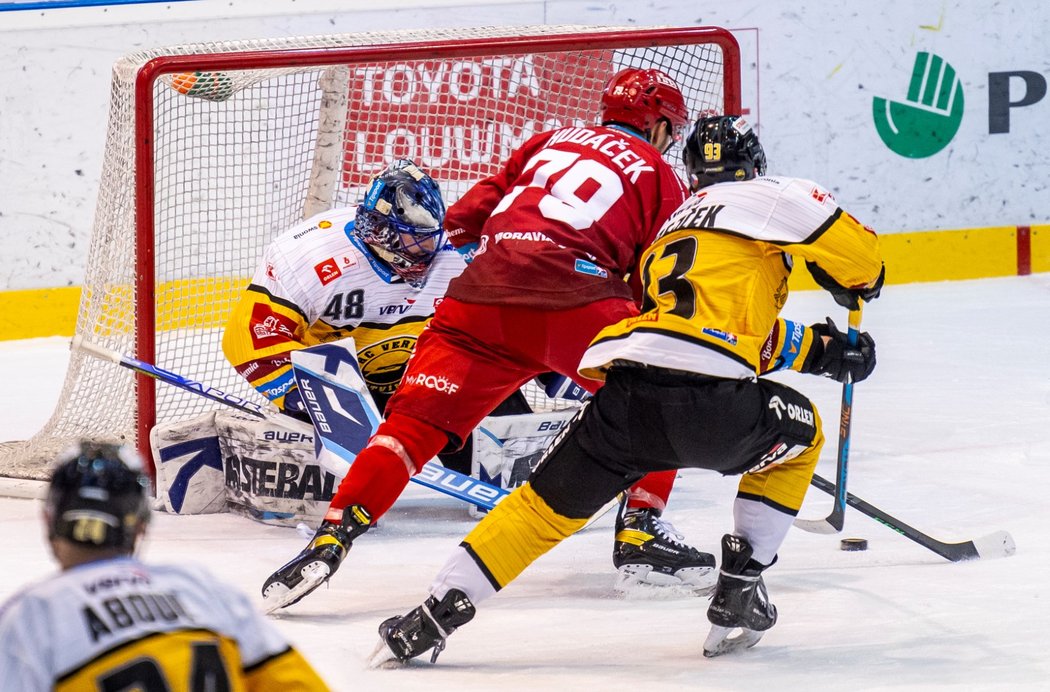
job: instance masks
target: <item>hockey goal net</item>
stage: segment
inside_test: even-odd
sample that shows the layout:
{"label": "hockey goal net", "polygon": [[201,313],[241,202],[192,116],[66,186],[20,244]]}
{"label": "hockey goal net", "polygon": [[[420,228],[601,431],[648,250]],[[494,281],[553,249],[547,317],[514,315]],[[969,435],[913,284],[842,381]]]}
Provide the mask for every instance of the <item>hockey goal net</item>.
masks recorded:
{"label": "hockey goal net", "polygon": [[[293,223],[334,206],[357,204],[361,188],[394,157],[414,158],[439,182],[449,205],[478,180],[493,173],[512,150],[536,132],[560,126],[593,124],[602,85],[616,70],[629,66],[662,68],[682,86],[691,113],[739,111],[739,50],[729,32],[715,28],[638,29],[565,26],[539,26],[394,32],[187,45],[136,53],[119,60],[113,71],[107,143],[76,333],[85,339],[243,398],[259,397],[224,360],[219,342],[226,317],[252,274],[266,244]],[[217,404],[73,351],[58,406],[46,426],[30,440],[0,452],[0,474],[29,478],[46,476],[48,458],[80,437],[130,441],[149,459],[149,432],[154,423],[191,417]],[[543,407],[542,394],[532,392],[537,407]]]}

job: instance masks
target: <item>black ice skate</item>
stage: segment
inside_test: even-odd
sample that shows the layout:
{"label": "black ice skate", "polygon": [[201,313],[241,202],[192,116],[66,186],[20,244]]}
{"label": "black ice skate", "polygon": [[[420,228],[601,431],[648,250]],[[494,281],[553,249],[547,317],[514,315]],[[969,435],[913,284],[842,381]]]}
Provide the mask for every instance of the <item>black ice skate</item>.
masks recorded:
{"label": "black ice skate", "polygon": [[613,557],[613,561],[618,573],[615,589],[624,593],[639,584],[659,586],[683,586],[700,595],[708,595],[714,588],[717,577],[714,556],[689,546],[671,524],[659,518],[657,510],[650,508],[625,509],[622,505],[617,518]]}
{"label": "black ice skate", "polygon": [[369,659],[369,665],[374,668],[393,661],[403,664],[433,648],[430,662],[434,663],[445,646],[445,641],[456,629],[470,621],[475,615],[475,607],[464,593],[457,589],[450,589],[440,601],[431,596],[421,605],[403,616],[396,616],[383,621],[379,627],[380,641]]}
{"label": "black ice skate", "polygon": [[344,508],[342,522],[338,524],[324,520],[306,548],[293,559],[274,573],[265,581],[262,591],[264,602],[263,610],[268,614],[297,602],[327,581],[338,568],[349,550],[352,540],[366,531],[371,526],[371,517],[359,504]]}
{"label": "black ice skate", "polygon": [[[766,567],[752,559],[752,546],[743,538],[727,534],[722,539],[722,565],[716,589],[707,613],[709,620],[713,625],[704,645],[704,657],[711,657],[754,646],[775,623],[777,618],[776,608],[769,600],[761,573]],[[728,636],[737,628],[742,632],[732,639]]]}

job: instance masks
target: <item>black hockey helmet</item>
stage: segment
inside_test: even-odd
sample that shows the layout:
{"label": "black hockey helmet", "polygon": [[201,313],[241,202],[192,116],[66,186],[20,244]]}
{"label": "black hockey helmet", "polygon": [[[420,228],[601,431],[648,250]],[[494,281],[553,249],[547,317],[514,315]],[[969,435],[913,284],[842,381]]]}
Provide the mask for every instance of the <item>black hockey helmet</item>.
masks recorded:
{"label": "black hockey helmet", "polygon": [[709,185],[720,182],[748,180],[766,174],[766,156],[755,132],[745,119],[737,115],[701,117],[697,120],[683,147],[683,161],[690,178],[690,187],[694,191]]}
{"label": "black hockey helmet", "polygon": [[52,476],[47,494],[45,511],[49,538],[61,538],[91,548],[115,548],[131,553],[141,528],[148,522],[150,514],[148,500],[149,479],[141,472],[141,463],[136,454],[127,448],[109,444],[83,442],[61,456]]}

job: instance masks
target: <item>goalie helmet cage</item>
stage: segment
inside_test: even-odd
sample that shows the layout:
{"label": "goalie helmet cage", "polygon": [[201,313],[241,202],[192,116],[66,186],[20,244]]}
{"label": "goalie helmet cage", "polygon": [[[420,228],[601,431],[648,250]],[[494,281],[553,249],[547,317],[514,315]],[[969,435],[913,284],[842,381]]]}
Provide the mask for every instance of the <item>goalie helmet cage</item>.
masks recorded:
{"label": "goalie helmet cage", "polygon": [[[264,401],[225,361],[220,346],[223,324],[271,240],[294,223],[332,207],[356,204],[363,186],[393,158],[413,158],[437,180],[449,205],[475,182],[496,172],[504,159],[532,134],[564,125],[594,124],[603,83],[622,67],[656,67],[666,72],[680,84],[692,117],[702,112],[740,112],[739,46],[729,32],[719,28],[646,28],[536,26],[418,30],[184,45],[129,54],[114,65],[106,148],[76,332],[88,340],[238,396]],[[153,424],[195,416],[216,404],[73,351],[58,405],[45,427],[30,440],[0,450],[0,475],[43,479],[56,452],[82,437],[134,444],[153,471],[148,437]]]}

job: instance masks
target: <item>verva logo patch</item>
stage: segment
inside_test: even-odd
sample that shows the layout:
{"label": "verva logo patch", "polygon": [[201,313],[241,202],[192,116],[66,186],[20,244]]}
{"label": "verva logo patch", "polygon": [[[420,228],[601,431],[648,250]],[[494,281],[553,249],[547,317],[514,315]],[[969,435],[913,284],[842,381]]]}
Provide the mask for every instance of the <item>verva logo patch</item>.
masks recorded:
{"label": "verva logo patch", "polygon": [[251,335],[253,346],[257,349],[266,348],[282,341],[293,339],[296,326],[295,322],[284,316],[275,313],[267,306],[263,304],[257,304],[253,307],[251,319]]}
{"label": "verva logo patch", "polygon": [[328,258],[314,267],[322,285],[327,285],[343,274],[334,258]]}

